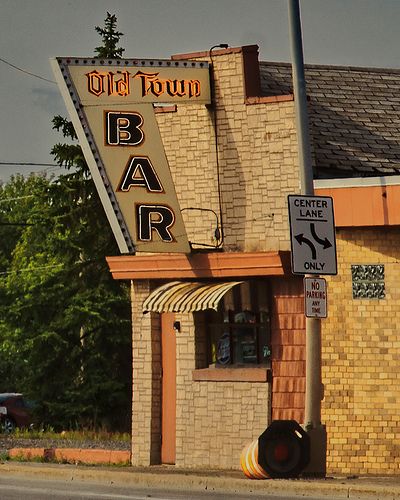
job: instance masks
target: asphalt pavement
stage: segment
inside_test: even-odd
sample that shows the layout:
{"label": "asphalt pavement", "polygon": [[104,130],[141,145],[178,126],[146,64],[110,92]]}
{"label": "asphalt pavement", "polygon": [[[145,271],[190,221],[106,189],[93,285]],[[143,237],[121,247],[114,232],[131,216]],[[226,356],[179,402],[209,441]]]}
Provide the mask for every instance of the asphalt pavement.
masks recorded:
{"label": "asphalt pavement", "polygon": [[207,490],[212,492],[253,493],[256,498],[261,498],[265,495],[277,495],[310,497],[343,498],[400,499],[400,477],[332,477],[313,479],[307,478],[254,480],[246,478],[241,471],[234,471],[195,469],[181,469],[174,466],[153,466],[140,468],[128,466],[93,466],[62,464],[47,464],[27,462],[6,461],[0,464],[0,473],[28,476],[36,479],[47,478],[94,482],[109,484],[121,484],[147,488],[165,488],[182,489],[186,491],[196,491]]}

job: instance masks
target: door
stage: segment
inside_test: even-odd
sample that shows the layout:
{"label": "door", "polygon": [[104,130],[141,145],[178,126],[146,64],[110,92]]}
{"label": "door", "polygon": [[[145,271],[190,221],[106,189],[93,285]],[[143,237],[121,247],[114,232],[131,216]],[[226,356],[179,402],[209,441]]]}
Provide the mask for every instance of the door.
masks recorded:
{"label": "door", "polygon": [[163,313],[161,316],[161,339],[162,361],[162,433],[161,456],[161,462],[165,464],[175,464],[176,436],[176,335],[173,327],[175,315],[172,313]]}

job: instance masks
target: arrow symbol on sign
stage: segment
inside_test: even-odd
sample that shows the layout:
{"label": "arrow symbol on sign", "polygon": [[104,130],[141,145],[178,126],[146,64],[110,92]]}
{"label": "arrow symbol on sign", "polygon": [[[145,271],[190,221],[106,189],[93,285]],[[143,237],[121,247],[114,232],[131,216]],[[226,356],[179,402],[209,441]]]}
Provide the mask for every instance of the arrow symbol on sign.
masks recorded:
{"label": "arrow symbol on sign", "polygon": [[309,239],[304,237],[303,233],[301,233],[297,235],[296,234],[295,238],[301,246],[304,243],[308,245],[309,246],[312,253],[312,259],[315,260],[316,260],[316,249],[314,245]]}
{"label": "arrow symbol on sign", "polygon": [[325,249],[332,247],[332,243],[325,237],[325,239],[323,239],[318,236],[316,232],[314,223],[311,223],[310,226],[311,234],[315,241],[318,243]]}

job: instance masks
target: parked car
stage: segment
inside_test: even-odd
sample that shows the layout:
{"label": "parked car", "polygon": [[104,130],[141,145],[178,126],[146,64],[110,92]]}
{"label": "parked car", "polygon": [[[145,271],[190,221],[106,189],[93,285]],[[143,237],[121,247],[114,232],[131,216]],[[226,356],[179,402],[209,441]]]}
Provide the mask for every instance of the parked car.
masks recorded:
{"label": "parked car", "polygon": [[25,399],[21,393],[0,393],[0,424],[1,432],[6,433],[12,433],[17,427],[20,428],[29,427],[32,422],[32,404]]}

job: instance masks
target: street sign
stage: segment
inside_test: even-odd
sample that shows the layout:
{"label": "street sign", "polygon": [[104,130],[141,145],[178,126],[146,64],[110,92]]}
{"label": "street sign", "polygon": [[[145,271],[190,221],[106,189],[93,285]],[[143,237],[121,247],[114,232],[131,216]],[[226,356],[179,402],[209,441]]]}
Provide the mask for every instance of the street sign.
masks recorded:
{"label": "street sign", "polygon": [[304,277],[304,288],[305,310],[305,317],[322,318],[327,318],[327,299],[326,280],[322,278]]}
{"label": "street sign", "polygon": [[335,235],[333,205],[333,201],[331,197],[289,195],[288,197],[290,232],[291,242],[292,266],[292,272],[295,274],[309,274],[332,275],[337,274],[336,242]]}

